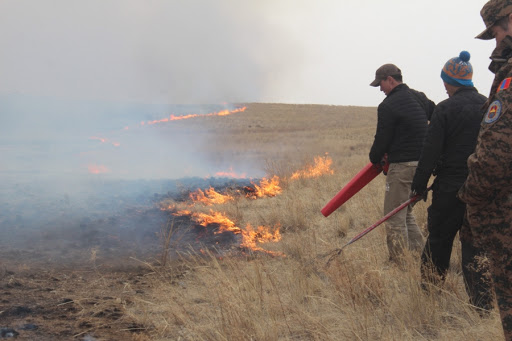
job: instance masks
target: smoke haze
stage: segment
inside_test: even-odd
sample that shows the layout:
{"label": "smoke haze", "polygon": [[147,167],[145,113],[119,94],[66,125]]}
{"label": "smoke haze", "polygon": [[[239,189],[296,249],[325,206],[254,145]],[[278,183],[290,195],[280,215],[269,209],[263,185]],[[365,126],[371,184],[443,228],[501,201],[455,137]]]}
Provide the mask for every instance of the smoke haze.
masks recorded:
{"label": "smoke haze", "polygon": [[3,51],[0,61],[0,74],[5,82],[0,82],[0,92],[17,92],[66,98],[182,104],[195,103],[203,104],[246,101],[263,97],[268,83],[276,81],[301,62],[302,53],[297,42],[286,38],[286,32],[264,12],[271,4],[250,5],[232,1],[111,1],[107,0],[77,1],[3,1],[0,5],[0,45]]}

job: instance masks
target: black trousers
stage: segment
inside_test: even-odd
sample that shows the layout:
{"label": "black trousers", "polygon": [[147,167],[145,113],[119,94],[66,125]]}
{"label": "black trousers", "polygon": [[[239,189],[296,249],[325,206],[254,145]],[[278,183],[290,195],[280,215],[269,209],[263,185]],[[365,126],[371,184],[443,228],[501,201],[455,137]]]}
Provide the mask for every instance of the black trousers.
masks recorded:
{"label": "black trousers", "polygon": [[[465,216],[465,204],[457,198],[457,192],[442,192],[434,191],[431,205],[428,209],[428,237],[422,255],[421,273],[423,281],[437,284],[444,281],[449,268],[453,245],[455,237],[466,221]],[[467,292],[471,303],[480,308],[488,310],[492,307],[491,285],[487,275],[488,269],[482,261],[484,254],[483,250],[474,243],[468,228],[464,228],[461,234],[462,268]]]}

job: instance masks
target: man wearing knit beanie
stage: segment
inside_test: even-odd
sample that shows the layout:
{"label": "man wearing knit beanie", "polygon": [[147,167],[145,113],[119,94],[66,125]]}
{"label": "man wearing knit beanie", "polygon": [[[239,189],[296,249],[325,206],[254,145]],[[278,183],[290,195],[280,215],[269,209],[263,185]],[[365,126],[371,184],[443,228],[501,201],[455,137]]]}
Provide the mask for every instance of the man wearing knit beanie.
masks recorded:
{"label": "man wearing knit beanie", "polygon": [[512,85],[512,0],[491,0],[483,6],[481,13],[486,29],[476,37],[485,40],[496,39],[496,47],[491,56],[490,70],[495,76],[486,105],[475,151],[468,159],[468,176],[458,195],[467,206],[467,216],[470,232],[485,250],[490,262],[491,273],[503,329],[506,340],[512,340]]}
{"label": "man wearing knit beanie", "polygon": [[470,54],[466,51],[462,51],[458,57],[454,57],[447,61],[443,68],[441,72],[441,77],[445,83],[455,87],[459,87],[463,86],[472,87],[473,85],[472,78],[473,74],[473,70],[472,66],[469,62],[470,58]]}
{"label": "man wearing knit beanie", "polygon": [[[468,175],[467,159],[474,151],[482,117],[481,109],[487,99],[477,91],[472,82],[473,69],[470,63],[470,54],[466,51],[462,51],[459,56],[449,59],[442,68],[441,76],[449,98],[439,103],[433,113],[423,148],[411,187],[411,195],[422,194],[426,195],[428,182],[432,174],[436,177],[432,186],[433,196],[431,205],[428,209],[428,228],[429,234],[422,255],[421,274],[423,288],[428,288],[429,283],[438,285],[443,283],[449,267],[454,239],[463,224],[466,208],[464,203],[457,198],[457,193]],[[472,304],[486,311],[492,308],[492,299],[485,275],[477,260],[482,257],[483,251],[476,246],[470,238],[463,238],[462,231],[460,235],[462,250],[462,264],[468,295]]]}

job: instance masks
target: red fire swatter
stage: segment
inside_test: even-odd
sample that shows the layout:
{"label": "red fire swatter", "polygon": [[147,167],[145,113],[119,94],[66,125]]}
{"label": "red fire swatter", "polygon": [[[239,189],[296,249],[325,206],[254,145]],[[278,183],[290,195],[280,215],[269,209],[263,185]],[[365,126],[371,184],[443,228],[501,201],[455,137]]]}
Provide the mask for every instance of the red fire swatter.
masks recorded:
{"label": "red fire swatter", "polygon": [[382,172],[387,173],[390,164],[387,161],[387,156],[385,156],[380,164],[375,164],[369,163],[354,176],[325,206],[320,212],[326,217],[327,217],[363,188],[364,187]]}

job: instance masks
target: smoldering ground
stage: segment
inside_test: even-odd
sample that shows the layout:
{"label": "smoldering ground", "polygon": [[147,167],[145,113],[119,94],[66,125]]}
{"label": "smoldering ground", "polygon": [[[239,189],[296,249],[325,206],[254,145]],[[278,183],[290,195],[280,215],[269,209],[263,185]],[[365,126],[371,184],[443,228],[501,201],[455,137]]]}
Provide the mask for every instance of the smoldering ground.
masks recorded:
{"label": "smoldering ground", "polygon": [[[130,257],[155,257],[161,249],[161,233],[171,222],[182,228],[193,228],[194,224],[184,218],[174,221],[170,213],[161,211],[156,204],[165,197],[175,198],[199,188],[218,187],[236,184],[236,180],[213,176],[218,172],[227,170],[234,165],[224,162],[230,159],[228,154],[223,160],[212,161],[204,152],[205,144],[201,116],[221,110],[234,109],[234,105],[186,106],[130,105],[88,103],[82,102],[62,107],[48,100],[36,110],[23,100],[4,102],[4,112],[16,113],[16,123],[2,129],[1,169],[0,228],[3,259],[73,264],[88,262],[101,263],[114,258],[121,263]],[[179,115],[195,115],[196,124],[191,127],[184,120],[179,126],[174,122],[148,123],[167,117],[169,112]],[[241,172],[261,175],[262,171],[253,164],[246,162],[236,169]],[[197,243],[192,236],[184,238],[182,233],[180,241],[183,249],[190,243]],[[248,180],[238,180],[241,186],[248,184]]]}

